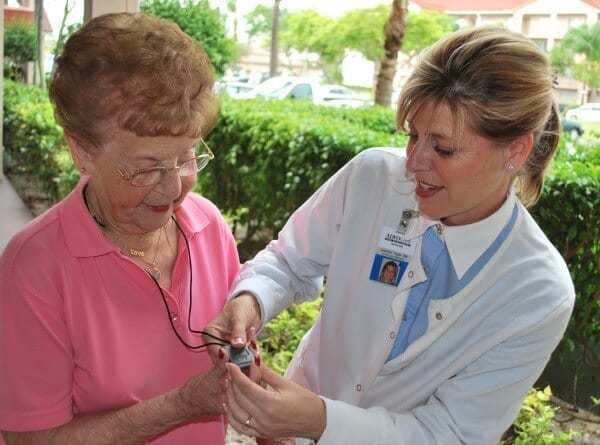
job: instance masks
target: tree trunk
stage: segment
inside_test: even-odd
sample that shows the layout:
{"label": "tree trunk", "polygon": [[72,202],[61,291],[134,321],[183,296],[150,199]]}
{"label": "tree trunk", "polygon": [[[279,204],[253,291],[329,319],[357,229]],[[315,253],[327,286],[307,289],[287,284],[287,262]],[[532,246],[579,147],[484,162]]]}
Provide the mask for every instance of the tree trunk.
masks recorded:
{"label": "tree trunk", "polygon": [[35,71],[37,78],[37,83],[41,88],[45,88],[45,80],[43,66],[44,62],[43,57],[43,48],[44,40],[43,21],[44,13],[43,4],[43,0],[35,0],[35,13],[37,37],[37,54],[36,67]]}
{"label": "tree trunk", "polygon": [[273,10],[271,43],[270,60],[270,76],[272,77],[278,75],[279,63],[278,57],[279,53],[279,43],[278,38],[279,30],[280,4],[281,0],[274,0]]}
{"label": "tree trunk", "polygon": [[385,53],[381,61],[375,89],[375,103],[386,107],[390,106],[393,85],[393,81],[396,71],[398,53],[401,47],[405,31],[405,27],[407,8],[407,0],[393,0],[392,9],[389,17],[384,29],[385,37],[384,49]]}
{"label": "tree trunk", "polygon": [[66,0],[63,12],[63,16],[61,22],[58,35],[58,38],[53,52],[54,60],[56,60],[62,51],[62,48],[64,44],[66,23],[69,13],[70,15],[71,9],[69,4],[69,0]]}

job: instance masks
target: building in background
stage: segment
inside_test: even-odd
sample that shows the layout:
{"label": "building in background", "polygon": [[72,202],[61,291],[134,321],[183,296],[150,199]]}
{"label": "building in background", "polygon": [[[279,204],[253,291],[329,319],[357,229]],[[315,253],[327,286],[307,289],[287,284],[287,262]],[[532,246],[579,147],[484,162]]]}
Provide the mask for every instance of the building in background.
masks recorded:
{"label": "building in background", "polygon": [[[522,33],[534,41],[540,48],[549,51],[560,42],[569,29],[586,24],[591,26],[600,20],[600,0],[441,0],[410,0],[411,9],[416,11],[424,9],[439,11],[455,17],[460,28],[466,27],[499,24],[513,31]],[[559,103],[566,105],[581,104],[587,96],[585,85],[572,79],[560,78],[557,87]],[[592,101],[596,100],[600,101],[600,96],[592,97]]]}

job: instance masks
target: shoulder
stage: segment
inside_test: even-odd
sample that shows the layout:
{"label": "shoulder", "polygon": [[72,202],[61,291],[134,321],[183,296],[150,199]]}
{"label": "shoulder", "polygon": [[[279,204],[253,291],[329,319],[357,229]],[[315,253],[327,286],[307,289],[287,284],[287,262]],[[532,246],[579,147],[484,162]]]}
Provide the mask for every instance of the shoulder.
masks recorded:
{"label": "shoulder", "polygon": [[20,231],[11,238],[2,255],[3,263],[7,261],[11,263],[24,261],[29,262],[34,261],[40,257],[51,253],[53,256],[57,254],[57,247],[64,244],[63,235],[60,226],[58,212],[58,207],[54,207],[31,221]]}
{"label": "shoulder", "polygon": [[384,166],[388,168],[404,169],[405,165],[405,151],[403,148],[393,147],[372,147],[361,152],[350,162],[354,162],[358,163],[365,168],[375,168]]}
{"label": "shoulder", "polygon": [[512,277],[509,281],[517,288],[521,290],[520,294],[525,299],[536,300],[538,304],[542,305],[548,308],[563,306],[569,308],[573,308],[575,297],[575,288],[566,263],[562,256],[546,236],[526,209],[519,204],[520,212],[511,237],[510,242],[505,251],[504,260]]}

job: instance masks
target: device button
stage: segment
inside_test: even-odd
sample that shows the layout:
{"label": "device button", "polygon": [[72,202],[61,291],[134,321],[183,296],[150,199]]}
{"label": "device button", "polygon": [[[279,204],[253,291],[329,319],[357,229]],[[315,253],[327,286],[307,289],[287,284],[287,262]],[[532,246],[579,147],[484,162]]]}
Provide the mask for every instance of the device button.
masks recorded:
{"label": "device button", "polygon": [[358,392],[362,391],[362,386],[361,384],[357,384],[355,387],[356,391]]}

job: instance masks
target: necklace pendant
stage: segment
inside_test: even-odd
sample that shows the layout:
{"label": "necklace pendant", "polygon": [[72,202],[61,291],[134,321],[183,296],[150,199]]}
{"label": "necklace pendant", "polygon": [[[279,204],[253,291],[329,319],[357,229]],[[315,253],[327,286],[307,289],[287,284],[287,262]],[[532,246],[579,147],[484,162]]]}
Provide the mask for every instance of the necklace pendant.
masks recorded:
{"label": "necklace pendant", "polygon": [[146,267],[145,268],[146,272],[152,276],[156,281],[160,281],[161,275],[160,270],[155,266],[148,266]]}
{"label": "necklace pendant", "polygon": [[130,255],[136,257],[144,257],[145,253],[143,250],[139,250],[131,248],[129,250]]}

